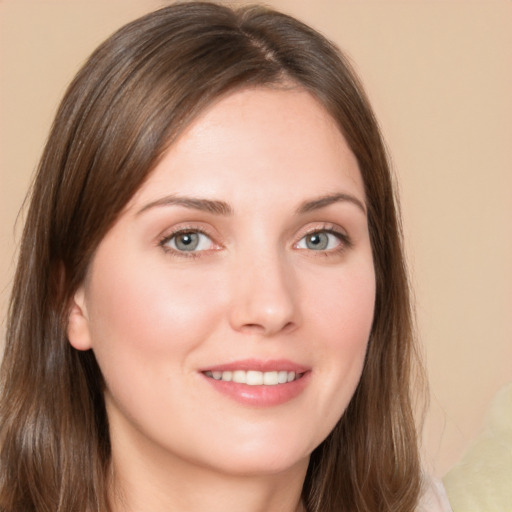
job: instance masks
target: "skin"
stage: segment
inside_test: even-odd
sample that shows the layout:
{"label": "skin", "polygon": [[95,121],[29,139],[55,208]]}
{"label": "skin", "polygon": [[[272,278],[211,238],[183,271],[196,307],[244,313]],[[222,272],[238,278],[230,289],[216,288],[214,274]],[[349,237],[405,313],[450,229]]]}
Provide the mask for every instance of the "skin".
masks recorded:
{"label": "skin", "polygon": [[[219,100],[193,122],[167,152],[98,247],[84,283],[76,293],[70,315],[68,332],[71,345],[80,350],[93,349],[106,381],[105,397],[111,432],[113,469],[112,497],[116,511],[300,511],[300,494],[311,451],[325,439],[345,410],[359,381],[372,321],[375,296],[375,278],[366,215],[364,187],[356,159],[331,117],[309,93],[297,88],[258,88],[239,91]],[[300,394],[282,404],[267,406],[242,403],[218,391],[200,370],[248,358],[266,361],[284,358],[308,368],[307,383]],[[179,251],[175,231],[203,230],[196,251]],[[206,211],[193,203],[176,204],[176,197],[221,201],[230,213]],[[327,246],[320,249],[306,236],[318,231]],[[330,197],[320,205],[316,199]]]}

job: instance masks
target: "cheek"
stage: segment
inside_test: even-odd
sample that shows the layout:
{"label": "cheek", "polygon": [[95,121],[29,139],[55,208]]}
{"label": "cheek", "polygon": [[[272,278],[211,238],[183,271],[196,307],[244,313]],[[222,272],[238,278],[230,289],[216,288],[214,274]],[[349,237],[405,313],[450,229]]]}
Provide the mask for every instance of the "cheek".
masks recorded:
{"label": "cheek", "polygon": [[[91,309],[90,320],[92,347],[106,383],[109,398],[116,406],[108,411],[110,416],[117,409],[135,425],[146,425],[150,429],[160,425],[168,425],[170,421],[168,414],[174,406],[162,407],[163,403],[180,403],[187,395],[189,403],[193,401],[190,384],[195,376],[190,371],[190,362],[197,348],[208,339],[219,316],[220,306],[210,288],[215,287],[214,277],[198,272],[170,272],[166,265],[131,262],[119,258],[117,265],[105,257],[94,269],[89,291]],[[147,418],[152,418],[153,424],[146,424]]]}
{"label": "cheek", "polygon": [[332,312],[335,322],[335,329],[337,333],[332,340],[338,356],[336,363],[341,366],[351,365],[350,371],[354,372],[352,377],[355,381],[354,388],[360,377],[373,320],[375,301],[375,278],[373,264],[357,268],[340,280],[337,296],[338,313]]}
{"label": "cheek", "polygon": [[369,337],[373,320],[375,297],[375,281],[373,265],[367,264],[351,269],[330,282],[322,294],[317,294],[314,308],[318,337],[315,346],[315,353],[320,362],[321,373],[320,377],[325,390],[316,403],[318,416],[325,419],[325,436],[332,429],[344,412],[354,393],[361,376]]}
{"label": "cheek", "polygon": [[96,353],[119,348],[118,357],[131,354],[144,359],[153,359],[158,361],[164,356],[185,354],[203,341],[218,320],[220,309],[218,297],[212,290],[216,288],[215,277],[204,272],[169,271],[164,265],[132,262],[121,259],[115,264],[105,257],[94,270],[89,290],[90,324],[93,347]]}
{"label": "cheek", "polygon": [[348,350],[352,347],[356,349],[367,342],[373,320],[375,299],[375,276],[372,263],[370,261],[363,264],[353,266],[336,276],[330,276],[324,280],[323,290],[311,291],[306,295],[310,294],[314,299],[311,305],[311,310],[316,320],[316,325],[322,329],[332,349]]}

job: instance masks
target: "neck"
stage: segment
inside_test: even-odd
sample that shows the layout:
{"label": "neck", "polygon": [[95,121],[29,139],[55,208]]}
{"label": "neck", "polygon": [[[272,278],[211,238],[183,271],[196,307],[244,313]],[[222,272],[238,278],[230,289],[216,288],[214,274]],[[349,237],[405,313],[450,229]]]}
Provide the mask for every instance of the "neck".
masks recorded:
{"label": "neck", "polygon": [[207,468],[185,468],[186,464],[165,469],[161,467],[157,469],[146,466],[139,466],[135,471],[115,463],[113,467],[111,487],[111,500],[113,512],[176,512],[186,510],[190,512],[224,512],[228,511],[261,512],[301,512],[305,510],[301,503],[301,492],[306,470],[301,467],[293,468],[281,474],[265,475],[234,475],[220,474]]}
{"label": "neck", "polygon": [[308,460],[299,461],[295,466],[277,473],[263,474],[236,474],[218,471],[214,468],[202,466],[191,462],[140,446],[141,450],[134,448],[133,443],[119,445],[113,438],[112,449],[112,467],[110,483],[110,498],[113,512],[180,512],[184,510],[188,512],[227,512],[243,510],[245,512],[305,512],[300,499],[307,468]]}

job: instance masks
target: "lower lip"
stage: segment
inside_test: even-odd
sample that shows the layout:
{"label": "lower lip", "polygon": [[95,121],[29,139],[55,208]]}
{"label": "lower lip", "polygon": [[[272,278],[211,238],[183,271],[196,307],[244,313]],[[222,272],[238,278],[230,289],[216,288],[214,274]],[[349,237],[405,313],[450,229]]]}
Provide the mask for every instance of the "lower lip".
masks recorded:
{"label": "lower lip", "polygon": [[211,386],[219,392],[229,397],[242,404],[257,407],[269,407],[284,404],[292,400],[302,393],[308,384],[311,372],[307,370],[300,378],[288,383],[274,385],[272,386],[258,385],[254,386],[228,381],[217,380],[202,374]]}

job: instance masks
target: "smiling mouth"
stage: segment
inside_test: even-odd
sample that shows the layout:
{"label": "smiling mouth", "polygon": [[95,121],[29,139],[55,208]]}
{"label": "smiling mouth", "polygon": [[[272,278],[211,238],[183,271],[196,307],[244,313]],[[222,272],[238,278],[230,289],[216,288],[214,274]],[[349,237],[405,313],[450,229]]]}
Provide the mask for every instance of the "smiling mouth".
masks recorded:
{"label": "smiling mouth", "polygon": [[275,386],[281,384],[285,384],[301,379],[306,372],[285,371],[287,370],[275,371],[269,371],[265,372],[254,370],[236,370],[232,371],[206,371],[202,373],[207,377],[218,381],[231,382],[253,386]]}

